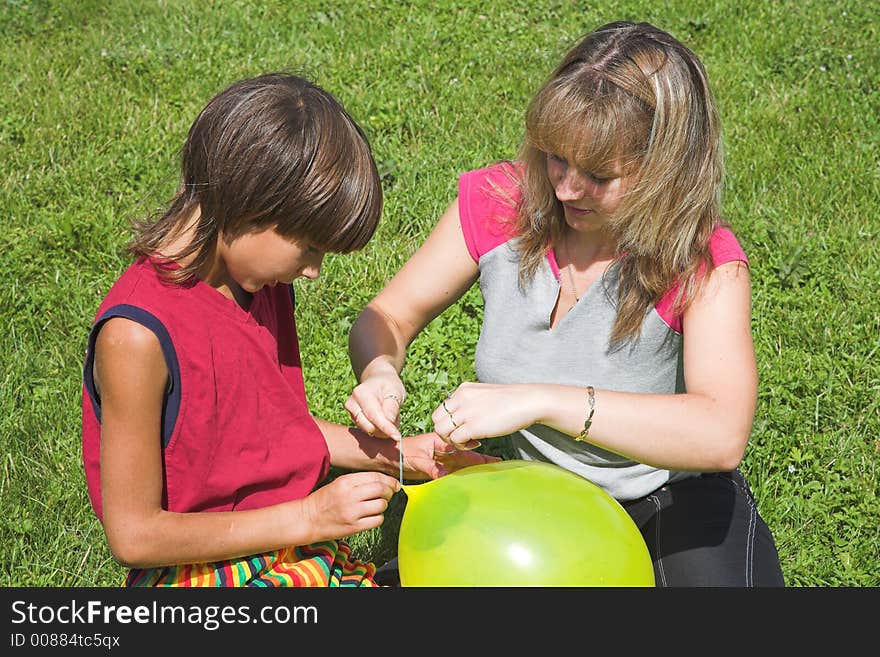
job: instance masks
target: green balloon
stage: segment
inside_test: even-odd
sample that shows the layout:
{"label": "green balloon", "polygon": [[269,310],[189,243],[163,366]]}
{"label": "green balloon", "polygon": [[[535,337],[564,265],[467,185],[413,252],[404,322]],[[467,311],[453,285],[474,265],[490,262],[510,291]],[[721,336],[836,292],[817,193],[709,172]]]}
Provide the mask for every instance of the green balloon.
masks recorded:
{"label": "green balloon", "polygon": [[398,565],[402,586],[654,586],[653,565],[642,535],[623,507],[597,485],[560,467],[540,462],[509,460],[468,467],[427,483],[403,486],[408,498],[398,538]]}

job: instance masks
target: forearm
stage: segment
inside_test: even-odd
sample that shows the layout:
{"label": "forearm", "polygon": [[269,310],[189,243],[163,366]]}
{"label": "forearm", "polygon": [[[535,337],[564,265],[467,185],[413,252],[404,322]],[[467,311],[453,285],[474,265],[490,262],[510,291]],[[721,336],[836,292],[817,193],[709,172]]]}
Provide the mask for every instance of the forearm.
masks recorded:
{"label": "forearm", "polygon": [[315,418],[317,424],[325,437],[330,453],[331,464],[337,467],[352,471],[371,470],[397,476],[399,472],[399,441],[387,438],[376,438],[359,429],[341,425]]}
{"label": "forearm", "polygon": [[362,381],[366,377],[381,373],[391,373],[398,374],[403,368],[407,343],[393,319],[379,310],[374,304],[370,304],[361,313],[352,327],[349,337],[349,354],[353,370],[358,381]]}
{"label": "forearm", "polygon": [[[660,468],[691,471],[723,471],[733,469],[740,462],[750,433],[754,409],[754,399],[720,400],[705,394],[689,393],[668,395],[626,393],[596,389],[595,394],[595,409],[587,440],[592,444],[642,463]],[[578,436],[588,415],[588,396],[584,387],[542,385],[539,397],[543,401],[536,421],[572,436]]]}
{"label": "forearm", "polygon": [[121,509],[115,513],[111,507],[106,508],[104,524],[109,546],[116,560],[127,567],[142,568],[187,563],[203,563],[235,558],[296,545],[303,545],[326,539],[309,519],[307,498],[248,511],[175,513],[161,510],[153,512],[126,511]]}

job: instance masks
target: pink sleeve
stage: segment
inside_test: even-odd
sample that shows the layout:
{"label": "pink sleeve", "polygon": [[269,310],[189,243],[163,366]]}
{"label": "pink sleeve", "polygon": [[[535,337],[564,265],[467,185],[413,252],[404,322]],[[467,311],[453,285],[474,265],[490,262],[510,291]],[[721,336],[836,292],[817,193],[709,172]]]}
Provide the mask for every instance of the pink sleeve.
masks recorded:
{"label": "pink sleeve", "polygon": [[[748,260],[745,253],[734,234],[726,227],[718,226],[710,237],[710,252],[715,267],[734,261],[741,261],[748,265]],[[682,332],[682,317],[673,313],[673,303],[680,287],[676,285],[665,294],[656,307],[657,312],[667,325],[679,334]]]}
{"label": "pink sleeve", "polygon": [[513,164],[502,163],[485,168],[466,172],[460,176],[458,186],[458,201],[461,227],[468,250],[474,261],[478,262],[483,255],[511,238],[519,192],[515,181],[510,178],[515,169]]}

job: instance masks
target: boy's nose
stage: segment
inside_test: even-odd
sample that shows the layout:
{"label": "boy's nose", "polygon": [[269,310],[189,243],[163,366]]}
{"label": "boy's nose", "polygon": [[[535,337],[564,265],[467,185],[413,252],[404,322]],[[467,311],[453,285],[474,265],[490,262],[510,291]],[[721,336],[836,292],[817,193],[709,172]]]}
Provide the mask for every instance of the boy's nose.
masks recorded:
{"label": "boy's nose", "polygon": [[323,253],[316,261],[306,266],[302,271],[302,276],[311,279],[316,279],[319,277],[322,265],[323,259]]}

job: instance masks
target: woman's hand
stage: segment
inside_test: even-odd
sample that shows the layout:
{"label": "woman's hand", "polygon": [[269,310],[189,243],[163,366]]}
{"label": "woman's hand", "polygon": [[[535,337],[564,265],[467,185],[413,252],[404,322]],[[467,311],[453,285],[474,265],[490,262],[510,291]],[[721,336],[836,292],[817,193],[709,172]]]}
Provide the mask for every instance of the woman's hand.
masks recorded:
{"label": "woman's hand", "polygon": [[492,384],[467,382],[462,384],[431,413],[435,431],[444,442],[459,449],[472,449],[479,445],[479,439],[506,435],[538,422],[543,396],[539,385]]}
{"label": "woman's hand", "polygon": [[464,451],[448,444],[435,433],[428,433],[405,438],[398,444],[403,448],[404,458],[404,477],[411,479],[435,479],[465,467],[498,461],[500,458],[471,451]]}
{"label": "woman's hand", "polygon": [[393,372],[384,372],[369,377],[356,387],[344,405],[350,414],[355,425],[373,436],[383,438],[402,439],[399,429],[400,421],[400,409],[406,397],[405,389],[398,375]]}

